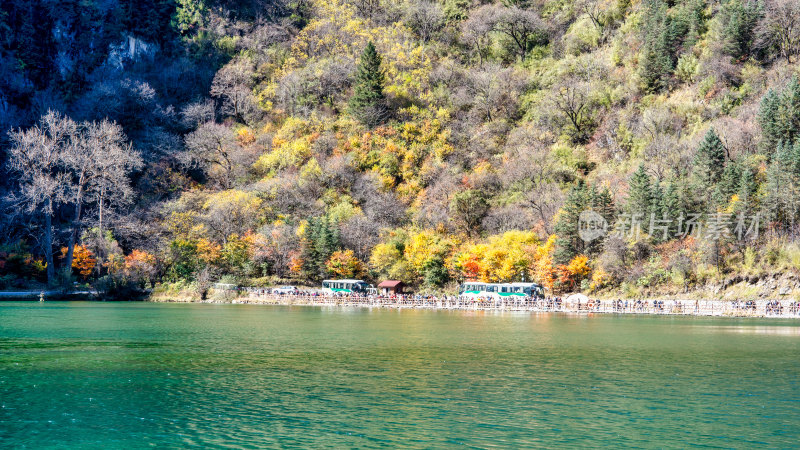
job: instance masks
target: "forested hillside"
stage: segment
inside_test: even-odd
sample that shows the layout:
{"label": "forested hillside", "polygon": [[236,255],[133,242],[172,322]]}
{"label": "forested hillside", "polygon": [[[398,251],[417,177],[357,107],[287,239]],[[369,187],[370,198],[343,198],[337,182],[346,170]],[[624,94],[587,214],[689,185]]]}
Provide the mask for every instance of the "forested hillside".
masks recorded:
{"label": "forested hillside", "polygon": [[[466,0],[83,0],[79,1],[7,0],[0,5],[0,117],[5,213],[0,254],[0,287],[19,288],[39,283],[70,284],[75,280],[103,288],[150,284],[202,293],[216,280],[257,286],[290,279],[302,284],[327,278],[402,279],[422,290],[447,290],[464,280],[540,282],[553,292],[585,291],[615,293],[683,292],[726,280],[751,279],[799,270],[800,166],[800,3],[795,0],[546,0],[482,2]],[[606,230],[589,237],[582,233],[589,218]]]}

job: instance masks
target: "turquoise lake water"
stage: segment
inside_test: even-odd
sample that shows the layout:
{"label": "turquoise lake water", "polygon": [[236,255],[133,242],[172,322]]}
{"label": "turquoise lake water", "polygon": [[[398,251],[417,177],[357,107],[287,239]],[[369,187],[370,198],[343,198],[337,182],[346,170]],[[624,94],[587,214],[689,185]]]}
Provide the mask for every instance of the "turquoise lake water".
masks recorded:
{"label": "turquoise lake water", "polygon": [[203,447],[208,448],[307,447],[363,448],[524,447],[676,447],[705,446],[736,447],[797,447],[800,436],[800,321],[783,320],[465,312],[194,304],[114,303],[0,303],[0,447],[77,448]]}

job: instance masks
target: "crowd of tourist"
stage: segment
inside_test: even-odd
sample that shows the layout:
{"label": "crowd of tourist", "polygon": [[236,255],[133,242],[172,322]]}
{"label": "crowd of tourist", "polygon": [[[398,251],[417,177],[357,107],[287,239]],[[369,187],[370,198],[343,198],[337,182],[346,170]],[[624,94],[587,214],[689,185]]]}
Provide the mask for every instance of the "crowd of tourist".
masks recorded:
{"label": "crowd of tourist", "polygon": [[330,293],[320,289],[306,288],[301,289],[244,287],[239,289],[252,299],[274,299],[279,301],[314,304],[359,305],[418,307],[461,309],[512,309],[536,311],[562,311],[620,313],[695,314],[764,315],[771,316],[800,314],[800,302],[792,301],[785,310],[779,300],[760,302],[754,300],[725,302],[719,301],[697,301],[632,299],[602,300],[585,297],[576,301],[559,296],[536,297],[522,296],[499,298],[487,295],[483,297],[467,295],[458,296],[421,293],[395,294],[382,294],[359,292],[344,292]]}

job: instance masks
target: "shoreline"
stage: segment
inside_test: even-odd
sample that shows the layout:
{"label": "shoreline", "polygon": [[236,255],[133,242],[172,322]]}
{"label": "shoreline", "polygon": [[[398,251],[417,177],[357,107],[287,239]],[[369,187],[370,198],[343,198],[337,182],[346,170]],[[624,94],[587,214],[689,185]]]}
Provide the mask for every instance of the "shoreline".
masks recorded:
{"label": "shoreline", "polygon": [[[317,296],[291,296],[271,294],[259,294],[243,296],[226,296],[222,290],[211,298],[202,300],[188,296],[157,295],[135,300],[156,303],[246,304],[272,306],[299,306],[353,308],[421,309],[434,310],[546,313],[653,315],[715,317],[800,319],[800,301],[794,307],[790,306],[793,301],[759,300],[749,307],[745,307],[743,302],[716,300],[663,300],[659,299],[641,300],[641,305],[637,305],[635,300],[622,301],[621,305],[615,306],[614,301],[594,299],[590,304],[563,303],[559,306],[544,301],[529,303],[495,302],[458,299],[454,297],[443,299],[431,298],[427,299],[415,298],[398,299],[390,298],[337,297]],[[86,291],[63,292],[64,291],[0,291],[0,301],[42,301],[40,295],[44,294],[43,301],[102,301],[96,292]],[[660,301],[660,307],[653,302]]]}
{"label": "shoreline", "polygon": [[650,315],[675,316],[800,319],[800,308],[790,308],[789,302],[778,302],[779,308],[768,307],[769,301],[756,301],[754,307],[746,308],[742,305],[737,307],[733,302],[713,300],[680,300],[662,301],[660,307],[654,305],[653,301],[644,301],[640,306],[634,301],[622,301],[622,307],[615,306],[611,300],[600,301],[591,305],[583,304],[563,304],[559,307],[548,305],[544,302],[529,304],[521,304],[468,301],[453,299],[446,300],[434,299],[408,299],[402,300],[347,297],[320,297],[261,295],[230,298],[213,298],[204,300],[173,297],[158,297],[145,300],[149,302],[166,303],[242,304],[249,305],[282,306],[300,306],[350,308],[422,309],[433,310],[550,313]]}
{"label": "shoreline", "polygon": [[92,301],[98,299],[99,293],[92,291],[69,291],[67,292],[59,290],[26,290],[24,291],[0,291],[0,301],[39,301],[43,300],[48,301]]}

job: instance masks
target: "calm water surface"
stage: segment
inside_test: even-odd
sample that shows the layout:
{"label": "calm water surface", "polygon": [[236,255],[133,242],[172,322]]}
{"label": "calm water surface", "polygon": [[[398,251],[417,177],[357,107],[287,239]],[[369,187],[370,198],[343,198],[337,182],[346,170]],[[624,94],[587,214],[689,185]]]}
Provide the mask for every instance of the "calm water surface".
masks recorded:
{"label": "calm water surface", "polygon": [[653,446],[795,447],[800,437],[800,322],[776,320],[484,313],[191,304],[109,303],[0,303],[0,447],[59,448],[218,447],[456,447]]}

